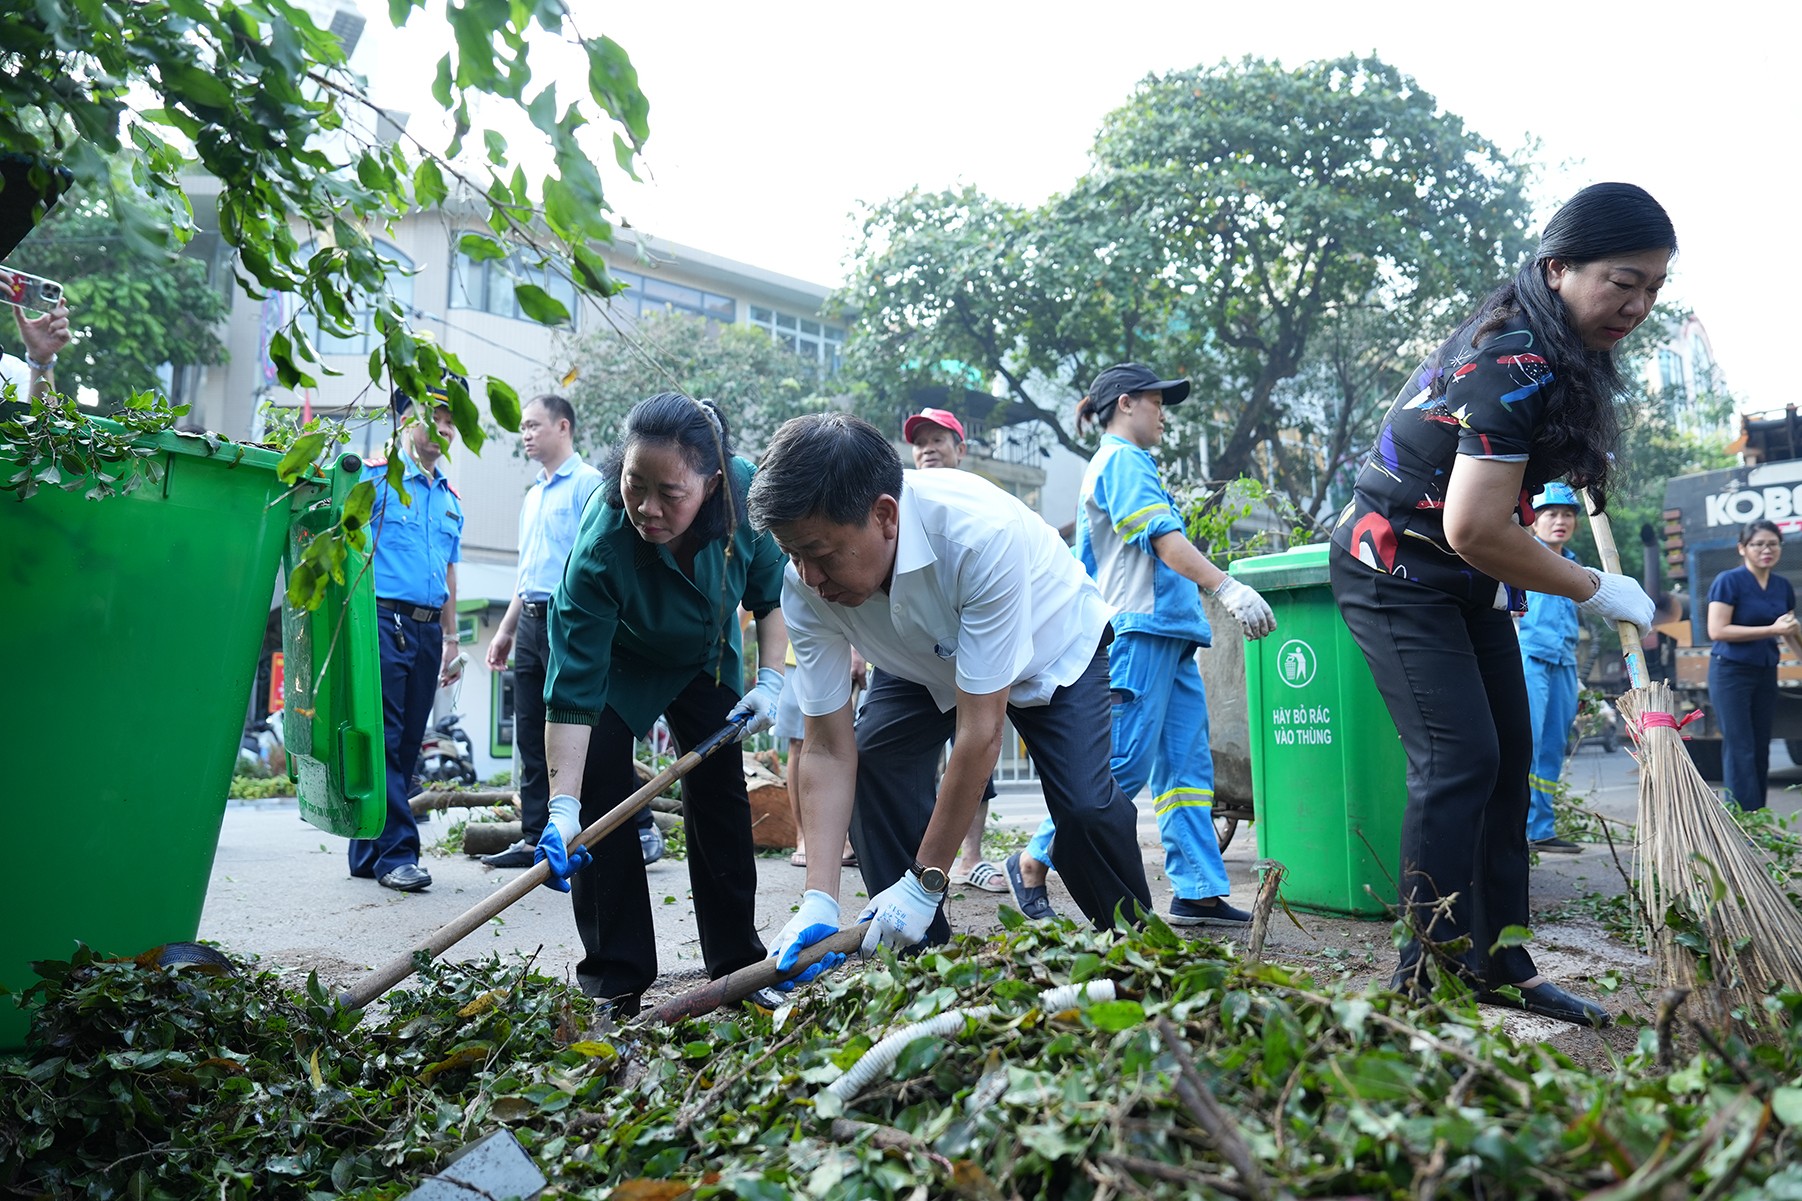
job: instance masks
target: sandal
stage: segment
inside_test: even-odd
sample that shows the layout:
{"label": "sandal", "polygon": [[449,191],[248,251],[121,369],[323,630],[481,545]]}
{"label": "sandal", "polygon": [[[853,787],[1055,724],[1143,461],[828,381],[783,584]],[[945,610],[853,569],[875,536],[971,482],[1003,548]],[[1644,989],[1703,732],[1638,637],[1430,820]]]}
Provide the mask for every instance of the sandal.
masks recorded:
{"label": "sandal", "polygon": [[1004,893],[1010,891],[1010,884],[1002,869],[990,861],[980,860],[961,877],[959,882],[984,891],[994,893]]}
{"label": "sandal", "polygon": [[841,858],[841,867],[859,867],[859,862],[858,857],[856,853],[853,849],[847,848]]}
{"label": "sandal", "polygon": [[789,856],[789,861],[792,866],[803,868],[807,867],[807,859],[805,851],[797,850]]}

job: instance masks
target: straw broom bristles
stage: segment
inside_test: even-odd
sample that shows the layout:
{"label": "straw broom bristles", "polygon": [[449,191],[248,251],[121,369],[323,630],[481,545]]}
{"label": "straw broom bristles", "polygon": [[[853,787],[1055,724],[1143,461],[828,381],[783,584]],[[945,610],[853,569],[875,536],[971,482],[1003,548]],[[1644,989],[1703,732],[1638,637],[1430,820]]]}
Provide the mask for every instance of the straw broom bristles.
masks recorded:
{"label": "straw broom bristles", "polygon": [[1759,1025],[1764,1015],[1762,999],[1773,984],[1802,992],[1802,914],[1774,880],[1769,857],[1753,844],[1693,765],[1677,728],[1646,714],[1674,714],[1674,695],[1667,683],[1649,683],[1620,697],[1619,707],[1638,746],[1641,775],[1638,804],[1635,871],[1649,944],[1661,986],[1693,989],[1716,1025],[1726,1026],[1737,1013],[1747,1026]]}
{"label": "straw broom bristles", "polygon": [[[1636,872],[1642,921],[1662,987],[1691,989],[1718,1028],[1737,1022],[1748,1031],[1762,1024],[1764,996],[1775,985],[1802,992],[1802,913],[1774,881],[1769,858],[1753,844],[1700,775],[1684,747],[1675,714],[1674,695],[1667,683],[1649,681],[1636,625],[1617,623],[1632,690],[1621,697],[1618,706],[1638,747],[1641,773],[1636,832]],[[1610,523],[1584,489],[1592,532],[1605,570],[1619,574],[1621,566]]]}

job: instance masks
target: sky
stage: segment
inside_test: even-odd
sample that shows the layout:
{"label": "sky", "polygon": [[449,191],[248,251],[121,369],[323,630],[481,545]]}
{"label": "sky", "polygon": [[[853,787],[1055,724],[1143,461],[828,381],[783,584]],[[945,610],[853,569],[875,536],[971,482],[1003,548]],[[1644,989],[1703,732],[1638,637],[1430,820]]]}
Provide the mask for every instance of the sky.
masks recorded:
{"label": "sky", "polygon": [[[1471,129],[1512,153],[1537,138],[1539,219],[1586,183],[1619,178],[1645,186],[1670,212],[1681,246],[1665,296],[1701,318],[1726,381],[1747,412],[1779,408],[1796,398],[1784,348],[1794,333],[1776,325],[1792,257],[1801,92],[1794,79],[1802,16],[1769,0],[1597,5],[1578,1],[1452,6],[1405,1],[1350,4],[1139,0],[1103,5],[923,0],[904,6],[811,3],[761,4],[665,1],[575,4],[582,34],[611,36],[630,53],[652,107],[641,184],[608,176],[612,205],[633,226],[655,236],[829,286],[842,283],[861,208],[910,189],[972,185],[1002,200],[1031,205],[1069,187],[1084,171],[1098,125],[1145,76],[1252,55],[1294,68],[1312,60],[1371,53],[1407,73]],[[424,53],[425,28],[394,34],[372,0],[361,0],[372,19],[355,64],[393,64],[370,79],[376,99],[418,109],[437,52]]]}

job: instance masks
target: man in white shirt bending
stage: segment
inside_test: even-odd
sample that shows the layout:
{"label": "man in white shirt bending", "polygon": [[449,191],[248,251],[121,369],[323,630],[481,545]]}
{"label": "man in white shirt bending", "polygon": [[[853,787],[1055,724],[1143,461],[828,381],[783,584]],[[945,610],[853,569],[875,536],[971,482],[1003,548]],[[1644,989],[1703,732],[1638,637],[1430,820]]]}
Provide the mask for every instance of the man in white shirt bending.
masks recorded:
{"label": "man in white shirt bending", "polygon": [[[1136,812],[1110,775],[1109,606],[1054,530],[1016,498],[968,472],[904,470],[891,444],[872,424],[839,412],[794,418],[778,431],[760,463],[747,506],[754,526],[770,530],[789,558],[782,607],[797,661],[792,679],[806,723],[801,810],[808,845],[836,847],[848,828],[871,900],[858,920],[871,920],[863,951],[946,940],[950,929],[942,911],[948,871],[999,755],[1004,720],[1010,719],[1033,756],[1059,836],[1059,867],[1079,908],[1100,927],[1150,911],[1149,892],[1136,835]],[[781,966],[839,926],[839,865],[828,856],[808,859],[807,890],[797,913],[771,946]],[[851,645],[882,671],[854,727],[849,684]],[[937,749],[955,732],[953,748],[935,796]]]}

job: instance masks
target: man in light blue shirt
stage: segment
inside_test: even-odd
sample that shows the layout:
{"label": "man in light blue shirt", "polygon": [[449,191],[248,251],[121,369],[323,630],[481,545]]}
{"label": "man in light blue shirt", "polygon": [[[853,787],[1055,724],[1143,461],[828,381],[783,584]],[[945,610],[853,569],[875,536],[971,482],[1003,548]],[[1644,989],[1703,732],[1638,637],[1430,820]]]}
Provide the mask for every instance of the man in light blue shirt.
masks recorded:
{"label": "man in light blue shirt", "polygon": [[[518,789],[522,811],[522,838],[504,850],[482,858],[488,866],[528,868],[534,863],[534,848],[548,820],[549,791],[546,767],[544,686],[548,656],[547,607],[563,576],[587,502],[602,482],[601,473],[573,449],[574,410],[564,397],[548,394],[531,400],[521,413],[520,436],[526,455],[541,467],[523,502],[519,520],[519,552],[515,594],[487,651],[486,662],[492,671],[505,671],[510,653],[514,661],[514,736],[520,770]],[[657,858],[662,855],[661,839],[651,825]]]}

